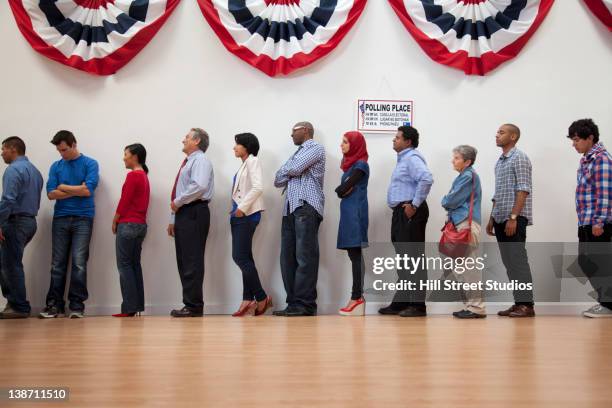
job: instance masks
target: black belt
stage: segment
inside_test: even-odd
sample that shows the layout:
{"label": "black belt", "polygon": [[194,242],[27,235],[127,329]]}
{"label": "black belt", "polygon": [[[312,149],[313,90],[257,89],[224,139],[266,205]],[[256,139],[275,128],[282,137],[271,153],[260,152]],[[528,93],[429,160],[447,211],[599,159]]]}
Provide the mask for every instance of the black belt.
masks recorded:
{"label": "black belt", "polygon": [[35,216],[34,215],[24,214],[13,214],[9,216],[9,219],[24,218],[35,218]]}
{"label": "black belt", "polygon": [[185,204],[179,208],[179,210],[183,208],[189,208],[198,205],[208,205],[209,201],[210,200],[196,200],[189,203]]}

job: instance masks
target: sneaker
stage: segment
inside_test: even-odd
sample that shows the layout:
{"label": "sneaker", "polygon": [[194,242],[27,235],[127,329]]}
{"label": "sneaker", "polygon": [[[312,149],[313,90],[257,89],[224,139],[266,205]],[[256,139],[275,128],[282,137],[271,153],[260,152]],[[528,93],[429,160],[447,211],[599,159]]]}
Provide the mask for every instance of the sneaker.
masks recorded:
{"label": "sneaker", "polygon": [[71,311],[70,315],[69,316],[70,319],[74,319],[83,318],[85,317],[83,311]]}
{"label": "sneaker", "polygon": [[39,315],[40,318],[52,318],[63,317],[65,316],[65,312],[54,305],[52,305],[45,307],[45,308]]}
{"label": "sneaker", "polygon": [[612,316],[612,310],[599,304],[598,304],[583,312],[583,316],[591,318],[611,318]]}
{"label": "sneaker", "polygon": [[7,306],[0,314],[0,319],[16,319],[27,318],[31,315],[30,314],[25,312],[20,312],[13,309],[9,306]]}
{"label": "sneaker", "polygon": [[485,318],[488,316],[485,314],[481,314],[475,313],[469,310],[462,310],[457,312],[453,312],[453,316],[460,319],[474,319]]}

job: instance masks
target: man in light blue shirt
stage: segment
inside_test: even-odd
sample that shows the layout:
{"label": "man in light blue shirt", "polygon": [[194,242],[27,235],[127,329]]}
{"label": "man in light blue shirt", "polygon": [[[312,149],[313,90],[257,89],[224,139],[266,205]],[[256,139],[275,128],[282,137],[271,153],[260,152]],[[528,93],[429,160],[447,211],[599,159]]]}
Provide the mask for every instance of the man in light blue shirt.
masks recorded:
{"label": "man in light blue shirt", "polygon": [[56,133],[51,142],[62,158],[51,165],[46,187],[48,199],[56,201],[52,229],[52,246],[51,279],[46,299],[46,307],[38,316],[42,318],[54,318],[65,315],[65,290],[68,268],[68,260],[72,260],[68,298],[71,318],[80,318],[84,316],[85,302],[88,298],[87,281],[87,265],[95,211],[94,192],[99,182],[99,169],[97,161],[80,153],[73,132],[61,130]]}
{"label": "man in light blue shirt", "polygon": [[203,317],[203,306],[204,254],[210,223],[210,214],[208,204],[213,197],[214,187],[214,176],[212,164],[204,154],[209,146],[209,135],[201,128],[192,128],[183,140],[183,151],[186,155],[175,180],[171,195],[170,207],[172,212],[167,234],[175,238],[175,246],[178,270],[183,290],[183,308],[170,311],[172,317]]}
{"label": "man in light blue shirt", "polygon": [[[393,148],[397,153],[397,165],[393,172],[387,195],[388,206],[393,210],[391,230],[391,240],[397,253],[403,256],[405,254],[411,257],[420,257],[424,252],[425,232],[429,214],[428,206],[425,201],[433,183],[433,177],[422,154],[416,149],[419,144],[419,132],[411,126],[400,126],[393,140]],[[379,309],[379,314],[398,314],[403,317],[426,316],[425,291],[417,290],[411,291],[397,291],[390,306]],[[421,267],[414,271],[407,271],[403,269],[397,269],[399,281],[414,281],[418,289],[421,282],[427,280],[427,270]]]}
{"label": "man in light blue shirt", "polygon": [[25,155],[26,147],[24,141],[18,137],[14,136],[6,139],[2,142],[2,157],[5,163],[9,165],[4,173],[2,182],[3,186],[2,195],[0,202],[0,256],[1,260],[0,285],[3,295],[7,300],[6,308],[0,313],[0,319],[28,318],[31,308],[26,295],[25,278],[22,260],[25,247],[31,240],[36,232],[37,226],[35,217],[38,213],[43,182],[41,174]]}
{"label": "man in light blue shirt", "polygon": [[311,316],[316,314],[317,308],[316,300],[317,296],[316,286],[318,275],[319,259],[318,230],[323,217],[324,198],[323,189],[325,166],[325,151],[323,146],[313,140],[314,128],[310,122],[299,122],[292,128],[292,140],[298,149],[277,172],[274,183],[277,188],[282,188],[286,195],[284,202],[281,235],[281,252],[280,257],[281,271],[286,292],[287,308],[273,312],[278,316]]}

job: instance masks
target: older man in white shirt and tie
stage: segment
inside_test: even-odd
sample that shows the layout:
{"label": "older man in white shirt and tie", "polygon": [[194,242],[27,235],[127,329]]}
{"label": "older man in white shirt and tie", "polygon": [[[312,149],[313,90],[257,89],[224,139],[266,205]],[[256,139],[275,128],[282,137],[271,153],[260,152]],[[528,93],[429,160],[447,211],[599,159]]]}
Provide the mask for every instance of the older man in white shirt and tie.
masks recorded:
{"label": "older man in white shirt and tie", "polygon": [[210,224],[210,215],[208,204],[213,197],[214,185],[214,175],[212,165],[205,154],[209,144],[209,136],[205,131],[199,128],[192,128],[183,140],[183,151],[186,155],[175,181],[171,196],[170,206],[172,211],[171,219],[167,233],[175,238],[177,264],[183,290],[183,299],[184,307],[179,310],[171,310],[171,317],[203,317],[203,306],[204,252]]}

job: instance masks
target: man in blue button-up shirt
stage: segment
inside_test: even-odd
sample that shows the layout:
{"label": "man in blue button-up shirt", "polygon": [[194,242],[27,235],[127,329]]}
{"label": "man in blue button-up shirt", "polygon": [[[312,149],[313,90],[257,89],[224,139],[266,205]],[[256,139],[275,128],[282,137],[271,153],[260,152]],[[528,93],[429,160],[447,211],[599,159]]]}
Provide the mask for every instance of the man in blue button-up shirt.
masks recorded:
{"label": "man in blue button-up shirt", "polygon": [[183,290],[183,308],[170,311],[172,317],[198,317],[203,316],[204,298],[203,300],[204,260],[205,249],[210,223],[210,215],[208,204],[214,194],[214,176],[212,164],[205,154],[209,146],[209,134],[201,128],[192,128],[183,140],[183,152],[186,156],[175,179],[171,195],[170,206],[172,212],[171,221],[168,227],[168,234],[174,237],[178,270]]}
{"label": "man in blue button-up shirt", "polygon": [[313,140],[314,128],[310,122],[299,122],[292,128],[292,140],[299,148],[277,172],[274,183],[277,188],[282,188],[286,193],[283,208],[280,263],[283,280],[287,296],[287,308],[274,312],[275,315],[286,316],[307,316],[316,314],[317,306],[316,302],[317,294],[316,289],[319,261],[318,232],[323,216],[324,199],[323,186],[325,167],[325,151],[323,146]]}
{"label": "man in blue button-up shirt", "polygon": [[33,237],[37,228],[35,217],[38,213],[43,182],[41,174],[25,155],[26,147],[24,141],[18,137],[14,136],[6,139],[2,142],[2,157],[5,163],[9,165],[4,173],[2,182],[3,186],[2,197],[0,201],[0,253],[1,261],[0,284],[3,296],[7,299],[7,304],[4,310],[0,315],[0,319],[23,318],[28,318],[31,308],[26,296],[25,279],[22,260],[25,247]]}
{"label": "man in blue button-up shirt", "polygon": [[[387,195],[388,206],[393,210],[391,230],[391,240],[397,253],[403,256],[405,254],[411,257],[420,257],[424,252],[425,232],[429,214],[428,206],[425,201],[433,183],[433,177],[422,154],[416,149],[419,144],[419,132],[411,126],[400,126],[393,140],[393,148],[397,153],[397,164],[393,172]],[[411,291],[397,291],[390,306],[379,309],[380,314],[398,314],[404,317],[426,316],[425,291],[417,290]],[[398,268],[398,276],[400,281],[414,281],[418,289],[421,281],[427,281],[427,272],[425,268],[419,268],[413,272]]]}

